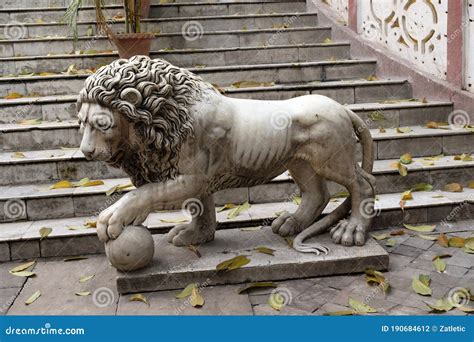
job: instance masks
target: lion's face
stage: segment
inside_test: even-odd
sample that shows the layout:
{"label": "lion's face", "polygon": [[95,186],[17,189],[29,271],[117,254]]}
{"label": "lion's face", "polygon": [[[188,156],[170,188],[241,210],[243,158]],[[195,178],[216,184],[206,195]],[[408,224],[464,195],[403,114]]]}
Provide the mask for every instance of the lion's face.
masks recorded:
{"label": "lion's face", "polygon": [[122,116],[108,108],[96,103],[83,103],[78,114],[80,126],[80,130],[83,135],[80,148],[85,157],[89,160],[96,160],[108,162],[114,161],[123,149],[123,142],[128,140],[128,129],[123,121]]}

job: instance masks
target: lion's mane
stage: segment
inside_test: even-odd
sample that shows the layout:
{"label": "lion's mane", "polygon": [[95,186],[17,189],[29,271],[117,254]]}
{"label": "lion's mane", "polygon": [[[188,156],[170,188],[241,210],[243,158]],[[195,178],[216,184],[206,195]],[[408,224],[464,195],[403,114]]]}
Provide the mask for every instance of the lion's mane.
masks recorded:
{"label": "lion's mane", "polygon": [[[205,90],[215,91],[212,86],[187,70],[175,66],[161,59],[153,59],[143,56],[136,56],[129,59],[119,59],[101,68],[94,74],[88,77],[78,99],[78,109],[82,103],[97,103],[117,111],[122,115],[132,124],[141,141],[139,146],[123,146],[124,153],[120,159],[110,162],[113,166],[122,167],[131,178],[133,183],[137,186],[152,182],[158,182],[176,177],[180,150],[185,139],[193,134],[193,119],[189,112],[189,106],[202,98]],[[123,94],[134,89],[140,94],[138,103],[132,103],[128,100],[123,98]]]}

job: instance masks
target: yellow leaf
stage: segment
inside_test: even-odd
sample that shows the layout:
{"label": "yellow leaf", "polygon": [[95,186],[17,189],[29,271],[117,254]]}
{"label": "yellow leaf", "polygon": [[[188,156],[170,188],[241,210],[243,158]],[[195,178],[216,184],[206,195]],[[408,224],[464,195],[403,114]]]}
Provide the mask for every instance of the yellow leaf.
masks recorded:
{"label": "yellow leaf", "polygon": [[465,239],[465,247],[470,249],[474,250],[474,237],[469,238]]}
{"label": "yellow leaf", "polygon": [[449,247],[462,248],[465,246],[465,239],[460,237],[452,237],[450,238],[449,239]]}
{"label": "yellow leaf", "polygon": [[247,258],[247,256],[241,255],[224,261],[220,263],[216,266],[216,270],[219,271],[228,271],[237,269],[242,267],[250,263],[250,259]]}
{"label": "yellow leaf", "polygon": [[91,275],[82,277],[79,279],[79,283],[83,283],[88,281],[93,278],[94,278],[95,274],[93,274]]}
{"label": "yellow leaf", "polygon": [[39,18],[35,20],[35,23],[38,24],[44,24],[45,23],[44,20],[43,20],[40,18]]}
{"label": "yellow leaf", "polygon": [[189,284],[177,295],[176,296],[177,299],[180,299],[185,298],[190,296],[193,289],[198,287],[198,284],[196,283],[193,283]]}
{"label": "yellow leaf", "polygon": [[427,123],[426,126],[426,127],[431,129],[435,129],[439,128],[439,124],[437,122],[431,121]]}
{"label": "yellow leaf", "polygon": [[411,154],[407,153],[403,155],[400,158],[400,163],[404,164],[405,165],[411,164],[413,161]]}
{"label": "yellow leaf", "polygon": [[183,218],[178,218],[174,219],[160,219],[161,222],[168,223],[182,223],[187,222],[190,220]]}
{"label": "yellow leaf", "polygon": [[97,221],[92,221],[93,220],[89,221],[86,221],[84,224],[85,227],[90,228],[97,228]]}
{"label": "yellow leaf", "polygon": [[37,125],[42,123],[42,119],[36,118],[38,119],[27,119],[19,120],[18,123],[24,125]]}
{"label": "yellow leaf", "polygon": [[190,245],[186,247],[191,251],[199,258],[201,258],[201,254],[197,247],[193,245]]}
{"label": "yellow leaf", "polygon": [[403,134],[412,132],[412,129],[409,127],[398,127],[396,130],[397,133]]}
{"label": "yellow leaf", "polygon": [[416,235],[417,237],[427,240],[434,241],[438,240],[439,236],[437,235],[427,235],[419,234],[421,235]]}
{"label": "yellow leaf", "polygon": [[11,93],[10,93],[3,98],[8,100],[12,99],[16,99],[24,97],[25,96],[17,92],[13,92]]}
{"label": "yellow leaf", "polygon": [[203,297],[200,293],[198,288],[196,287],[195,287],[191,289],[190,304],[194,307],[201,307],[204,305],[205,301]]}
{"label": "yellow leaf", "polygon": [[236,205],[231,203],[227,203],[229,204],[226,204],[222,207],[217,210],[217,212],[221,212],[227,210],[232,209],[236,207]]}
{"label": "yellow leaf", "polygon": [[149,307],[149,303],[146,298],[146,297],[141,294],[133,294],[129,299],[129,301],[139,301],[144,303],[148,305]]}
{"label": "yellow leaf", "polygon": [[78,296],[87,296],[91,295],[91,292],[87,291],[83,292],[75,292],[75,295]]}
{"label": "yellow leaf", "polygon": [[234,218],[238,216],[243,212],[248,210],[251,206],[248,201],[238,206],[231,210],[228,214],[228,218],[230,219]]}
{"label": "yellow leaf", "polygon": [[290,248],[293,248],[293,238],[289,237],[286,237],[284,238],[286,242]]}
{"label": "yellow leaf", "polygon": [[18,159],[22,158],[26,158],[26,155],[24,153],[20,152],[14,152],[11,156],[12,158],[16,158]]}
{"label": "yellow leaf", "polygon": [[413,199],[413,196],[411,190],[409,190],[402,193],[401,201],[402,200],[404,201],[411,200]]}
{"label": "yellow leaf", "polygon": [[435,268],[439,273],[443,273],[446,269],[446,264],[442,259],[438,257],[433,262],[433,264]]}
{"label": "yellow leaf", "polygon": [[26,305],[30,305],[31,304],[35,301],[41,296],[41,292],[40,291],[36,291],[35,293],[28,298],[25,302]]}
{"label": "yellow leaf", "polygon": [[374,308],[364,303],[350,297],[349,298],[349,304],[356,312],[361,313],[377,313],[378,311]]}
{"label": "yellow leaf", "polygon": [[397,162],[397,167],[400,175],[403,177],[407,176],[408,172],[408,170],[406,166],[399,162],[398,164]]}
{"label": "yellow leaf", "polygon": [[474,189],[474,181],[469,181],[467,187],[471,189]]}
{"label": "yellow leaf", "polygon": [[323,42],[323,44],[329,44],[333,43],[332,39],[328,38],[325,38]]}
{"label": "yellow leaf", "polygon": [[105,194],[108,196],[109,196],[116,192],[120,192],[123,190],[133,187],[133,184],[131,183],[127,183],[129,184],[117,185],[109,189]]}
{"label": "yellow leaf", "polygon": [[260,253],[265,254],[272,255],[273,257],[275,250],[271,249],[272,248],[262,247],[257,247],[253,250],[255,250]]}
{"label": "yellow leaf", "polygon": [[248,291],[248,290],[256,288],[265,288],[267,287],[272,288],[276,288],[277,286],[278,285],[272,282],[256,282],[247,285],[243,287],[238,290],[238,293],[241,294]]}
{"label": "yellow leaf", "polygon": [[292,202],[297,205],[300,205],[301,203],[302,198],[299,196],[294,196]]}
{"label": "yellow leaf", "polygon": [[274,83],[272,82],[264,82],[246,81],[242,81],[234,83],[231,86],[234,88],[245,88],[264,87],[269,87],[274,85]]}
{"label": "yellow leaf", "polygon": [[366,278],[366,282],[370,285],[376,284],[377,285],[381,288],[385,294],[387,292],[389,288],[389,284],[384,275],[380,272],[373,269],[367,269],[366,271],[365,269]]}
{"label": "yellow leaf", "polygon": [[434,188],[433,187],[431,184],[425,183],[421,183],[417,184],[410,189],[412,192],[423,191],[430,191]]}
{"label": "yellow leaf", "polygon": [[34,261],[28,262],[15,267],[9,270],[11,271],[8,272],[12,273],[24,271],[33,266],[37,263],[36,262],[34,259]]}
{"label": "yellow leaf", "polygon": [[43,227],[39,229],[40,239],[41,240],[49,236],[53,230],[52,228],[48,227]]}
{"label": "yellow leaf", "polygon": [[397,243],[397,241],[395,239],[391,238],[386,241],[386,246],[389,247],[395,247]]}
{"label": "yellow leaf", "polygon": [[444,191],[453,192],[463,192],[463,186],[461,184],[457,183],[451,183],[444,186]]}
{"label": "yellow leaf", "polygon": [[104,185],[104,182],[101,180],[96,180],[92,181],[88,178],[84,178],[77,182],[73,183],[73,186],[76,187],[89,187],[93,186]]}
{"label": "yellow leaf", "polygon": [[420,101],[425,104],[429,102],[428,101],[426,97],[422,97],[424,98]]}
{"label": "yellow leaf", "polygon": [[390,235],[386,233],[382,234],[378,234],[380,235],[372,234],[371,235],[374,239],[378,240],[378,241],[387,239]]}
{"label": "yellow leaf", "polygon": [[31,277],[36,275],[36,273],[29,271],[21,271],[17,272],[10,272],[12,275],[22,277]]}
{"label": "yellow leaf", "polygon": [[87,259],[88,259],[88,257],[82,256],[71,256],[73,257],[68,257],[62,260],[65,262],[76,261]]}
{"label": "yellow leaf", "polygon": [[379,133],[386,133],[386,129],[384,127],[380,127],[379,129]]}
{"label": "yellow leaf", "polygon": [[436,225],[422,225],[416,226],[407,224],[403,224],[406,229],[407,227],[407,229],[419,232],[432,232],[436,227]]}
{"label": "yellow leaf", "polygon": [[68,188],[73,188],[73,184],[69,181],[65,180],[58,182],[50,186],[49,189],[53,189]]}
{"label": "yellow leaf", "polygon": [[47,72],[42,72],[37,75],[42,76],[51,76],[56,75],[55,73]]}
{"label": "yellow leaf", "polygon": [[425,302],[425,303],[432,311],[437,312],[447,312],[453,309],[454,307],[451,303],[451,301],[445,298],[437,300],[435,304],[430,304]]}
{"label": "yellow leaf", "polygon": [[250,227],[240,228],[240,231],[257,231],[262,229],[262,226],[257,226],[259,227]]}
{"label": "yellow leaf", "polygon": [[368,81],[377,81],[378,79],[379,78],[374,75],[372,75],[366,78]]}
{"label": "yellow leaf", "polygon": [[449,241],[447,237],[444,233],[441,233],[438,237],[438,244],[441,246],[446,248],[449,247]]}
{"label": "yellow leaf", "polygon": [[421,295],[427,296],[432,294],[432,291],[428,284],[426,284],[426,281],[422,281],[419,277],[414,277],[412,281],[412,287],[415,292]]}

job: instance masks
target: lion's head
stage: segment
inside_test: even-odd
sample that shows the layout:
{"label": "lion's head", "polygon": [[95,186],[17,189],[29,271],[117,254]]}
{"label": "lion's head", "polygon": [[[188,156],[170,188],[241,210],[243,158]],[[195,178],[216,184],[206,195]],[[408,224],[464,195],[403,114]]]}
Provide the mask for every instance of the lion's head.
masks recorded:
{"label": "lion's head", "polygon": [[180,149],[183,143],[193,132],[193,120],[188,107],[196,101],[201,99],[204,90],[213,90],[212,86],[187,70],[176,67],[161,59],[153,59],[143,56],[135,56],[128,60],[119,59],[101,68],[87,79],[78,99],[79,120],[83,134],[81,149],[86,158],[104,161],[114,166],[123,168],[136,186],[151,182],[159,182],[176,176]]}

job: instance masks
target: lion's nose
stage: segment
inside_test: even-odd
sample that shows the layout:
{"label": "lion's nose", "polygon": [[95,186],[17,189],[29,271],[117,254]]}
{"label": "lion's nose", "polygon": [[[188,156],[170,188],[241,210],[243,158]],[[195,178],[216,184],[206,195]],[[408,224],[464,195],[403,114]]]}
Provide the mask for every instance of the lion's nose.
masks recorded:
{"label": "lion's nose", "polygon": [[89,144],[82,142],[80,148],[81,152],[82,152],[86,159],[91,160],[93,155],[95,151],[95,147],[90,144]]}

